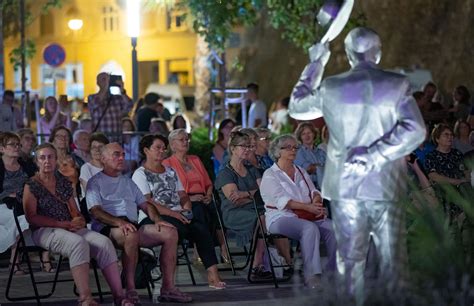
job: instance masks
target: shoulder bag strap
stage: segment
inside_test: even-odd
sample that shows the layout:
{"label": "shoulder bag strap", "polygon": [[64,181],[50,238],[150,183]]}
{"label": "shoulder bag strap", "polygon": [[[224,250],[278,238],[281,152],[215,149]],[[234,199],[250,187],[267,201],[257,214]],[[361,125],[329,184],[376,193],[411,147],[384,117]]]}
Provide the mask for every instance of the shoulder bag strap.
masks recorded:
{"label": "shoulder bag strap", "polygon": [[106,106],[97,123],[92,132],[93,133],[97,131],[98,127],[99,127],[101,122],[107,111],[111,103],[112,97],[109,93],[109,95],[108,100]]}

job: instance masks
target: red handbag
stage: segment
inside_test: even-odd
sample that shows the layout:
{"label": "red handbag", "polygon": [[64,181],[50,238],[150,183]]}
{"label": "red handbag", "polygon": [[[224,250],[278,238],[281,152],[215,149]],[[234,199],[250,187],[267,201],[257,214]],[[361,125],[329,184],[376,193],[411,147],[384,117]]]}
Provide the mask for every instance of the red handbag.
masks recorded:
{"label": "red handbag", "polygon": [[[325,215],[326,214],[322,214],[320,217],[315,214],[303,209],[293,209],[293,211],[298,217],[299,218],[304,219],[310,221],[314,221],[324,219]],[[312,195],[311,190],[302,172],[299,168],[300,167],[296,167],[297,169],[300,173],[309,191],[309,197],[312,201]]]}
{"label": "red handbag", "polygon": [[324,218],[324,214],[323,213],[320,217],[315,214],[302,209],[293,209],[293,211],[298,217],[299,218],[304,219],[309,221],[313,221],[320,220]]}

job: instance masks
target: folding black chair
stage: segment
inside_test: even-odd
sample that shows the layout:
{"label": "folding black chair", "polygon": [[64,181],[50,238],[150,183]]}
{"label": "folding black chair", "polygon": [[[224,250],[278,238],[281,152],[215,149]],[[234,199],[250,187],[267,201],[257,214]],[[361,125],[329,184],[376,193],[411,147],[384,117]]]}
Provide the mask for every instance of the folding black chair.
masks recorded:
{"label": "folding black chair", "polygon": [[[250,266],[252,267],[255,257],[258,241],[260,239],[262,239],[264,243],[266,253],[270,267],[272,278],[275,288],[278,288],[278,282],[288,281],[291,279],[291,275],[278,279],[275,274],[275,268],[283,268],[287,267],[291,268],[291,265],[287,264],[283,265],[274,265],[272,259],[269,248],[269,242],[278,239],[287,239],[287,237],[283,235],[277,234],[272,234],[267,232],[260,217],[258,210],[257,203],[255,199],[259,190],[252,198],[255,213],[257,218],[255,230],[251,243],[250,254]],[[247,279],[249,283],[255,283],[270,282],[266,280],[253,280],[251,276],[252,272],[252,268],[249,268],[248,272]]]}
{"label": "folding black chair", "polygon": [[[63,260],[63,256],[59,256],[58,262],[56,266],[56,271],[53,280],[41,281],[36,280],[34,274],[28,254],[31,252],[39,253],[45,251],[43,248],[33,245],[27,244],[18,219],[19,216],[24,215],[22,204],[14,199],[11,199],[11,203],[13,214],[19,237],[18,240],[17,247],[14,254],[13,262],[17,261],[18,257],[22,254],[24,259],[27,263],[29,275],[33,287],[34,295],[30,295],[14,297],[10,295],[10,291],[13,280],[14,272],[14,266],[10,267],[9,277],[7,283],[5,295],[7,300],[12,301],[36,300],[37,304],[41,306],[41,299],[45,299],[51,297],[54,293],[58,282],[69,282],[74,280],[72,278],[66,279],[58,279],[61,265]],[[52,283],[50,291],[45,294],[40,294],[38,288],[37,284],[46,284],[48,283]],[[96,267],[93,266],[97,284],[99,282]],[[100,298],[102,302],[102,295],[99,290]]]}

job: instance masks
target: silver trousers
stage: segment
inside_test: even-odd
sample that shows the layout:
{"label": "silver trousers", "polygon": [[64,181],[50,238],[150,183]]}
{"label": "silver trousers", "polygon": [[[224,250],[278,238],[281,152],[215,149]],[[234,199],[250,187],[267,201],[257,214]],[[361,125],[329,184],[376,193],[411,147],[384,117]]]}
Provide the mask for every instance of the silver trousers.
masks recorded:
{"label": "silver trousers", "polygon": [[367,292],[364,292],[364,274],[371,236],[374,242],[378,265],[377,286],[382,287],[383,291],[402,289],[406,276],[406,269],[407,263],[405,226],[404,217],[405,211],[403,205],[394,202],[382,201],[371,201],[349,200],[336,201],[332,200],[331,205],[333,222],[337,243],[337,267],[339,279],[347,295],[359,305],[363,305]]}

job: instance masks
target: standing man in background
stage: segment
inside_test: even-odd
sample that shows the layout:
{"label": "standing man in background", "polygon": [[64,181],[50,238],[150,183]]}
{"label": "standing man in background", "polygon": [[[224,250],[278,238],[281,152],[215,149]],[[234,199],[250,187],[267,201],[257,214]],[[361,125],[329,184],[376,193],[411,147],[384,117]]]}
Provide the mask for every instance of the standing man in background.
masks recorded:
{"label": "standing man in background", "polygon": [[248,99],[251,103],[250,108],[248,114],[248,123],[247,127],[251,128],[262,127],[267,127],[267,109],[266,104],[262,101],[258,99],[258,95],[259,87],[256,83],[251,83],[247,85],[247,91],[248,89],[247,96]]}
{"label": "standing man in background", "polygon": [[[110,141],[112,142],[121,140],[122,126],[122,117],[127,116],[133,106],[133,101],[127,96],[122,79],[116,81],[116,84],[110,84],[110,74],[103,72],[97,75],[97,84],[99,87],[99,93],[90,95],[88,99],[88,106],[93,123],[93,132],[99,131],[107,135]],[[110,86],[116,86],[120,88],[120,95],[115,95],[110,93]]]}

